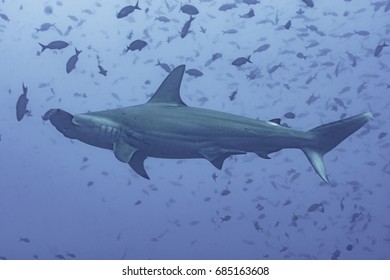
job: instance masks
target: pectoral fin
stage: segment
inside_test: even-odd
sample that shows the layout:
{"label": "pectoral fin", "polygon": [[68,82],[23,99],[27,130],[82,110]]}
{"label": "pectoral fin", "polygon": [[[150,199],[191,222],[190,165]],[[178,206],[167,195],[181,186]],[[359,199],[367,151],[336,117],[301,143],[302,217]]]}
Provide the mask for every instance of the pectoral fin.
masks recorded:
{"label": "pectoral fin", "polygon": [[122,139],[120,138],[114,143],[113,150],[116,157],[116,158],[122,162],[128,163],[131,159],[134,154],[137,150],[137,149],[127,143]]}
{"label": "pectoral fin", "polygon": [[144,160],[146,159],[146,155],[138,150],[138,149],[130,145],[125,141],[122,139],[118,139],[114,144],[113,150],[116,157],[116,158],[122,162],[128,163],[133,170],[138,174],[143,177],[147,179],[150,179],[144,168]]}
{"label": "pectoral fin", "polygon": [[144,160],[146,159],[146,155],[139,151],[138,151],[134,153],[129,162],[128,162],[131,168],[138,174],[143,177],[147,179],[150,179],[144,167]]}

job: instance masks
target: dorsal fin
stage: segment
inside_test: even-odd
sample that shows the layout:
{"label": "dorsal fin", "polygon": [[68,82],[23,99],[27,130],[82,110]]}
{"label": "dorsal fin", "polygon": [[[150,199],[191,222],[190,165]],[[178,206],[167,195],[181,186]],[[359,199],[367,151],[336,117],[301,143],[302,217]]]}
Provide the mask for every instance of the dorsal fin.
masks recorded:
{"label": "dorsal fin", "polygon": [[163,103],[181,106],[187,106],[182,100],[180,96],[180,87],[184,72],[185,68],[185,65],[180,65],[171,71],[169,75],[165,79],[152,97],[147,103]]}
{"label": "dorsal fin", "polygon": [[279,118],[275,118],[268,121],[274,123],[276,123],[274,124],[281,125],[281,119]]}

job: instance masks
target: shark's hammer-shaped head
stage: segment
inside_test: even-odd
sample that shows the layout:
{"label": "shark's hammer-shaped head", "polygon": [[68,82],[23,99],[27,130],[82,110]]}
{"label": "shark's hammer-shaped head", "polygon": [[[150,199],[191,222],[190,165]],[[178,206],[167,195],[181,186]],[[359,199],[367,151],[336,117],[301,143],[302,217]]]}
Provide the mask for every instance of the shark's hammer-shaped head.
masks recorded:
{"label": "shark's hammer-shaped head", "polygon": [[43,120],[49,120],[56,128],[59,131],[66,137],[73,139],[77,139],[85,143],[99,147],[108,149],[112,149],[113,143],[117,140],[121,133],[121,130],[119,129],[117,124],[108,118],[96,115],[92,113],[73,115],[61,109],[51,109],[43,115]]}
{"label": "shark's hammer-shaped head", "polygon": [[66,137],[74,139],[74,135],[72,135],[72,131],[74,130],[75,125],[72,121],[73,117],[73,115],[63,110],[59,109],[51,109],[46,112],[42,118],[45,121],[49,120],[54,127]]}

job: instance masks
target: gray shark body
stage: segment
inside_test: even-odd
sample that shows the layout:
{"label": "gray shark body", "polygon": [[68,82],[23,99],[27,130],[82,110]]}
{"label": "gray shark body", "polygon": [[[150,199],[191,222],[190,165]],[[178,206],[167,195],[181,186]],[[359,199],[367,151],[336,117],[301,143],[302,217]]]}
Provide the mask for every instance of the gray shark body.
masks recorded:
{"label": "gray shark body", "polygon": [[328,181],[323,162],[323,155],[332,149],[347,137],[356,131],[369,121],[371,114],[367,113],[323,125],[306,132],[299,131],[280,125],[278,121],[260,121],[236,115],[199,108],[190,107],[185,104],[180,97],[180,86],[185,68],[184,64],[174,69],[167,77],[153,96],[146,104],[110,110],[74,115],[60,109],[50,109],[43,118],[50,121],[63,135],[69,138],[78,140],[97,147],[113,150],[117,159],[130,165],[134,171],[145,178],[150,179],[144,167],[144,160],[148,157],[181,159],[188,158],[204,158],[211,162],[216,168],[221,169],[225,159],[232,155],[244,154],[248,152],[253,152],[265,159],[269,159],[269,154],[285,148],[297,148],[303,151],[314,168],[324,181]]}

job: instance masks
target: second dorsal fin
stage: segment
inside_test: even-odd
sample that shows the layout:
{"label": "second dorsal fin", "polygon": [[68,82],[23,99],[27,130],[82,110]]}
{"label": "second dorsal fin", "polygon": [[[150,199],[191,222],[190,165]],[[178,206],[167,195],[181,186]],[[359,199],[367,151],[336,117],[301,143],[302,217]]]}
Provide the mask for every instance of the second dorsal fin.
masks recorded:
{"label": "second dorsal fin", "polygon": [[279,118],[275,118],[268,121],[278,125],[281,125],[281,119]]}

